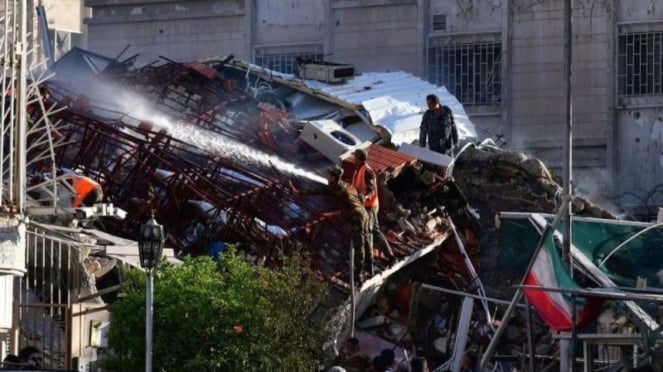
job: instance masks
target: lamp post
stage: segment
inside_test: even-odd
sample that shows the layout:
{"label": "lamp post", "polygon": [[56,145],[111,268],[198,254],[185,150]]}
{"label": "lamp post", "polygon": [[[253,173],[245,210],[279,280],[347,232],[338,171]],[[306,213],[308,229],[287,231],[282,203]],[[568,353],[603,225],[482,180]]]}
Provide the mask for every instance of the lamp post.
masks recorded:
{"label": "lamp post", "polygon": [[157,223],[154,217],[154,211],[152,211],[150,218],[145,225],[141,228],[140,235],[138,242],[140,263],[141,267],[145,269],[147,273],[146,308],[146,341],[145,372],[152,372],[152,353],[153,297],[153,271],[158,265],[161,259],[164,239],[163,227]]}

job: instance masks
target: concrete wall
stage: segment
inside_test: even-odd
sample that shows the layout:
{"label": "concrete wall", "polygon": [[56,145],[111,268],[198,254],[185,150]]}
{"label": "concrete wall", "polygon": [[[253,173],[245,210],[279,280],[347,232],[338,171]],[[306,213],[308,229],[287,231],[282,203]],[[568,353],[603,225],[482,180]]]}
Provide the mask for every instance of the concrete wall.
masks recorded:
{"label": "concrete wall", "polygon": [[331,48],[333,55],[333,60],[356,64],[357,71],[377,71],[400,70],[421,74],[421,49],[418,39],[418,12],[417,1],[372,1],[345,0],[331,2],[332,41]]}
{"label": "concrete wall", "polygon": [[232,54],[244,59],[244,45],[246,41],[244,18],[246,11],[243,0],[203,1],[162,1],[158,2],[118,1],[111,2],[93,0],[89,0],[84,4],[93,7],[93,17],[84,21],[88,26],[88,43],[90,50],[106,55],[115,56],[130,43],[132,48],[126,54],[140,53],[138,64],[150,63],[162,55],[172,59],[184,61],[213,56]]}
{"label": "concrete wall", "polygon": [[[502,40],[502,50],[506,52],[509,33],[505,30],[508,24],[505,12],[507,8],[504,1],[496,0],[479,1],[467,0],[450,1],[446,0],[428,0],[422,2],[424,8],[420,16],[423,27],[420,31],[424,37],[422,49],[426,54],[426,44],[428,39],[441,37],[460,42],[467,42],[482,35],[499,33]],[[470,114],[480,136],[485,137],[493,137],[507,133],[505,124],[508,120],[503,114],[506,107],[506,102],[496,104],[486,105],[465,106],[466,111]],[[432,26],[432,17],[438,14],[446,16],[447,29],[443,31],[435,31]],[[501,80],[505,81],[504,77],[509,75],[503,68]],[[504,55],[501,62],[506,63]],[[428,66],[424,66],[424,73]]]}
{"label": "concrete wall", "polygon": [[[565,129],[566,79],[564,67],[565,59],[564,15],[563,2],[555,1],[546,1],[542,3],[526,2],[511,8],[512,35],[511,44],[511,94],[509,98],[511,107],[510,142],[514,147],[523,149],[536,155],[553,168],[561,169],[563,162],[563,144]],[[576,184],[589,193],[599,190],[608,190],[612,185],[611,179],[602,172],[596,173],[595,169],[606,169],[609,165],[608,146],[610,139],[613,64],[612,53],[612,16],[609,6],[594,6],[590,8],[576,2],[573,24],[573,68],[574,84],[572,89],[574,150],[573,161]]]}
{"label": "concrete wall", "polygon": [[78,33],[83,32],[83,26],[82,21],[85,16],[85,13],[82,0],[42,0],[42,3],[45,9],[49,26],[51,28]]}
{"label": "concrete wall", "polygon": [[322,45],[328,59],[355,64],[358,70],[370,71],[403,70],[419,74],[423,74],[418,0],[333,0],[317,1],[295,0],[275,0],[253,1],[248,0],[184,1],[171,0],[157,1],[119,0],[111,2],[103,0],[86,0],[85,5],[93,8],[93,16],[84,21],[88,26],[88,45],[91,50],[113,56],[130,43],[132,53],[142,53],[137,63],[150,63],[160,54],[176,60],[187,60],[212,56],[232,54],[239,58],[250,60],[254,57],[255,48],[265,47],[286,53],[289,47],[305,45]]}
{"label": "concrete wall", "polygon": [[562,137],[561,129],[564,118],[563,104],[564,100],[564,45],[562,11],[562,2],[549,2],[534,7],[522,8],[514,7],[512,16],[513,27],[511,49],[511,81],[512,89],[510,98],[512,102],[512,135],[510,140],[515,146],[530,147],[534,141],[546,139],[559,141]]}
{"label": "concrete wall", "polygon": [[502,10],[504,6],[504,1],[498,0],[477,1],[469,0],[447,1],[449,0],[429,0],[426,22],[431,22],[430,16],[434,14],[445,14],[447,17],[447,32],[453,34],[489,32],[501,31],[503,26]]}
{"label": "concrete wall", "polygon": [[320,43],[325,37],[326,31],[325,2],[305,0],[263,0],[255,3],[255,15],[253,19],[253,43],[257,45],[284,44],[299,44]]}

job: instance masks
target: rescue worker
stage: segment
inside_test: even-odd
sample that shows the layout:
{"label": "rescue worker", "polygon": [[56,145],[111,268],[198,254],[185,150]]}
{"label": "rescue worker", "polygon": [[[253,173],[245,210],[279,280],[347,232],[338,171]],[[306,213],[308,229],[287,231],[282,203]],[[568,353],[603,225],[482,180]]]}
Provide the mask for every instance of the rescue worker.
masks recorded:
{"label": "rescue worker", "polygon": [[371,264],[369,274],[373,275],[372,269],[373,255],[368,242],[370,233],[369,228],[369,217],[358,192],[355,187],[341,179],[344,170],[336,165],[327,170],[327,179],[328,185],[325,187],[298,191],[291,182],[289,186],[292,192],[297,192],[301,195],[327,194],[332,196],[337,201],[340,206],[341,217],[348,223],[352,233],[351,241],[355,251],[354,274],[355,283],[361,283],[363,278],[362,271],[366,260]]}
{"label": "rescue worker", "polygon": [[[368,155],[365,149],[356,149],[353,154],[356,166],[353,178],[353,184],[362,198],[363,204],[369,216],[369,248],[372,253],[374,243],[380,246],[387,259],[390,267],[397,261],[386,238],[380,229],[378,217],[379,206],[377,180],[377,176],[372,168],[368,165],[367,160]],[[373,272],[372,266],[369,272]]]}
{"label": "rescue worker", "polygon": [[354,186],[345,182],[341,179],[343,172],[342,168],[335,166],[328,170],[328,184],[331,194],[337,198],[341,205],[341,213],[350,226],[352,234],[352,242],[355,252],[355,259],[354,276],[355,282],[360,283],[363,281],[362,269],[366,266],[369,276],[374,275],[373,268],[373,253],[369,242],[370,236],[370,218],[364,206],[360,195]]}
{"label": "rescue worker", "polygon": [[426,97],[428,110],[424,113],[420,127],[419,146],[425,148],[427,143],[430,150],[450,156],[454,157],[454,149],[458,147],[459,138],[457,129],[451,109],[447,106],[441,105],[438,96],[431,94]]}
{"label": "rescue worker", "polygon": [[74,193],[72,196],[72,207],[77,208],[83,206],[92,206],[97,203],[101,203],[103,199],[103,194],[102,189],[99,183],[88,177],[71,172],[67,174],[67,181],[72,186]]}

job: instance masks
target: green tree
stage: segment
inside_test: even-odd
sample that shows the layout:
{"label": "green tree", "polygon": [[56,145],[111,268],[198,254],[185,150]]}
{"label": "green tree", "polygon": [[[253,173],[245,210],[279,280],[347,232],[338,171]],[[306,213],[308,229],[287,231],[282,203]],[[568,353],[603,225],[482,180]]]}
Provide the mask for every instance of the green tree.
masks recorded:
{"label": "green tree", "polygon": [[[325,284],[315,279],[306,263],[298,256],[282,258],[282,265],[278,270],[252,266],[234,253],[225,254],[218,265],[208,257],[188,258],[180,265],[164,264],[159,268],[155,278],[154,299],[154,327],[153,362],[155,371],[242,371],[275,370],[310,370],[315,366],[322,348],[325,319],[320,316],[312,316],[323,302],[327,292]],[[136,270],[130,270],[127,275],[131,284],[125,289],[127,296],[113,304],[111,325],[108,337],[109,355],[104,364],[109,370],[124,371],[136,371],[144,369],[145,295],[145,274]]]}

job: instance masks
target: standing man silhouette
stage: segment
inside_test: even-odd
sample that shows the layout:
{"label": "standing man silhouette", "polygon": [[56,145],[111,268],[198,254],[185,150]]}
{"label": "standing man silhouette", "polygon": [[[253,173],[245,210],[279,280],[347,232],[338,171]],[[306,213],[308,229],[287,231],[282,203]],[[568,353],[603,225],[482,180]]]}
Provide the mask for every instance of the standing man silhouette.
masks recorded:
{"label": "standing man silhouette", "polygon": [[458,147],[459,138],[457,129],[451,109],[448,106],[440,105],[439,99],[436,95],[432,94],[426,97],[426,101],[428,108],[423,116],[420,128],[419,146],[425,148],[427,144],[430,150],[453,157],[454,153],[454,149]]}
{"label": "standing man silhouette", "polygon": [[[377,176],[367,162],[368,155],[366,150],[362,149],[355,149],[354,154],[356,167],[353,177],[353,184],[362,198],[364,205],[369,216],[369,247],[372,253],[374,243],[378,244],[388,260],[390,267],[397,261],[388,242],[381,230],[380,231],[378,216],[379,206],[377,182]],[[367,270],[371,276],[374,275],[373,258],[371,254],[367,263]]]}

